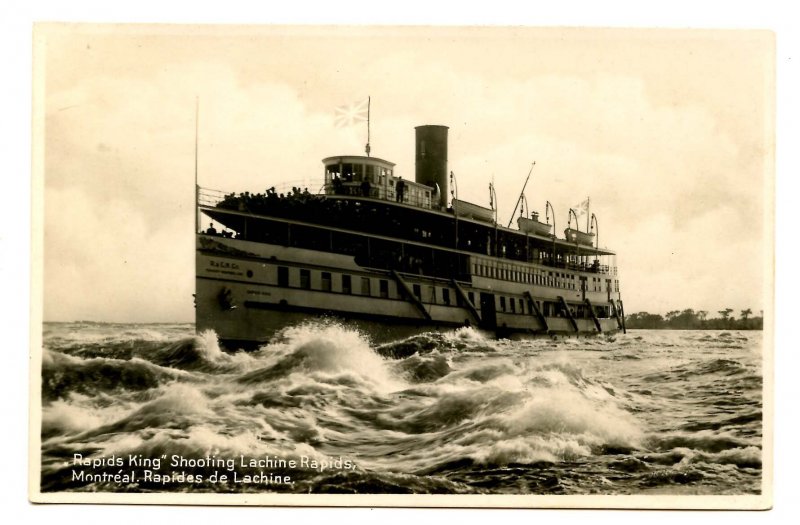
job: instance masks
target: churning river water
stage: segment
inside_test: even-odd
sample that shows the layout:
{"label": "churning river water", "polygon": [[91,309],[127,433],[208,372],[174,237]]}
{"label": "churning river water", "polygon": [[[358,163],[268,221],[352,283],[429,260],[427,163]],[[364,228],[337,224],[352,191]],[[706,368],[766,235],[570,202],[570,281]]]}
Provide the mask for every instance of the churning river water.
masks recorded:
{"label": "churning river water", "polygon": [[365,335],[337,323],[314,322],[287,330],[256,352],[221,352],[213,332],[196,335],[192,324],[146,324],[45,323],[42,373],[42,491],[197,492],[596,494],[760,494],[762,473],[762,333],[753,331],[642,331],[583,339],[492,340],[469,328],[446,333],[428,333],[376,346]]}

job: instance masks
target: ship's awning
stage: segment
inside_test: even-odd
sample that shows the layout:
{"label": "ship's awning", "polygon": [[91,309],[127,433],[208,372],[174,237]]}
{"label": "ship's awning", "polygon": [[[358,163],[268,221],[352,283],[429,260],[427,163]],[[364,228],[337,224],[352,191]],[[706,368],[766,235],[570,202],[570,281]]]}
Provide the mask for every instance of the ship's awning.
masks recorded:
{"label": "ship's awning", "polygon": [[[537,249],[543,252],[551,252],[555,246],[556,253],[565,255],[588,256],[612,256],[616,253],[604,248],[600,249],[585,245],[578,245],[563,239],[558,239],[554,242],[552,237],[529,234],[512,229],[498,226],[496,230],[506,235],[511,234],[517,247],[522,250],[526,244],[530,249]],[[200,211],[207,216],[227,228],[240,232],[245,232],[245,221],[249,218],[257,218],[262,217],[269,220],[278,220],[282,222],[313,225],[304,221],[299,221],[288,218],[274,217],[214,207],[200,206]],[[481,228],[485,236],[495,229],[491,226],[484,222],[459,217],[459,223],[466,222],[473,224]],[[388,238],[387,236],[366,232],[360,232],[351,228],[342,228],[320,225],[315,226],[344,231],[346,230],[365,235]],[[448,213],[425,211],[429,213],[433,213],[443,218],[447,217]],[[452,247],[444,246],[436,246],[445,249],[452,249]],[[397,239],[406,242],[414,242],[407,239]],[[417,244],[427,244],[424,242],[416,241]]]}

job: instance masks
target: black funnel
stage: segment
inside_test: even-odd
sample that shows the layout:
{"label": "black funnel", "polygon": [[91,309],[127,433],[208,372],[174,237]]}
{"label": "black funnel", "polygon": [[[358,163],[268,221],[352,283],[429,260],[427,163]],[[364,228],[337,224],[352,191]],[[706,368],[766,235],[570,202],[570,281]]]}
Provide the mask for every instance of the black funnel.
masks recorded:
{"label": "black funnel", "polygon": [[[433,188],[439,187],[438,206],[445,208],[447,204],[448,180],[447,164],[448,144],[448,127],[439,125],[424,125],[416,127],[416,148],[415,181]],[[437,206],[435,200],[432,205]]]}

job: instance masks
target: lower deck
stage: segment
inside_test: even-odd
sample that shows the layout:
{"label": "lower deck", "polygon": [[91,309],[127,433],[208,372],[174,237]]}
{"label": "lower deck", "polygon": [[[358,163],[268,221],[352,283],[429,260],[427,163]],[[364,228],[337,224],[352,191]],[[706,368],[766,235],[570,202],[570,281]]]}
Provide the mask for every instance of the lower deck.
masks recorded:
{"label": "lower deck", "polygon": [[378,340],[423,330],[475,326],[501,336],[520,334],[586,334],[615,331],[621,328],[619,296],[610,286],[605,290],[584,285],[575,290],[577,279],[540,281],[492,279],[481,272],[468,280],[447,279],[359,266],[353,257],[310,250],[198,234],[196,300],[197,330],[213,329],[222,340],[264,342],[285,326],[299,323],[311,317],[330,317],[362,327]]}

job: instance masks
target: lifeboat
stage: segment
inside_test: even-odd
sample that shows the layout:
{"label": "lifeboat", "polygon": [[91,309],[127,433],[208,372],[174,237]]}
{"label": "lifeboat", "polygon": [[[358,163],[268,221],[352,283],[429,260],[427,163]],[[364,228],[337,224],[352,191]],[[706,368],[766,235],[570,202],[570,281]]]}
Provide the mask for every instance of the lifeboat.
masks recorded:
{"label": "lifeboat", "polygon": [[518,227],[520,231],[536,235],[549,236],[551,231],[552,225],[546,223],[542,223],[535,219],[524,217],[519,217],[517,221]]}
{"label": "lifeboat", "polygon": [[595,237],[595,234],[592,233],[582,232],[576,229],[568,228],[564,230],[565,238],[568,242],[572,242],[576,243],[580,245],[593,246]]}
{"label": "lifeboat", "polygon": [[494,218],[494,210],[490,208],[486,208],[466,201],[456,199],[452,199],[452,207],[456,215],[460,217],[470,218],[486,222],[493,222]]}

